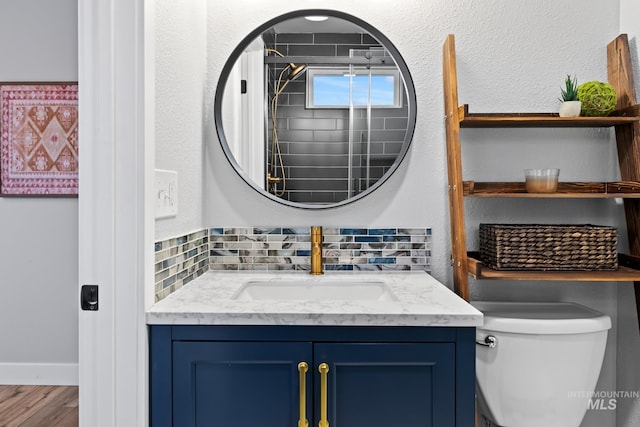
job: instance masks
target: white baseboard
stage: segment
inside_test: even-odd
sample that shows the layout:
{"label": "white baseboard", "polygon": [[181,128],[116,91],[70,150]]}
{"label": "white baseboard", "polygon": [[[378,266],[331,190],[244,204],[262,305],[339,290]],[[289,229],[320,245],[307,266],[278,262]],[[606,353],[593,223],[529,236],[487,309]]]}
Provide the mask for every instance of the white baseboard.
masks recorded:
{"label": "white baseboard", "polygon": [[79,381],[79,368],[78,364],[28,364],[0,363],[0,385],[78,385]]}

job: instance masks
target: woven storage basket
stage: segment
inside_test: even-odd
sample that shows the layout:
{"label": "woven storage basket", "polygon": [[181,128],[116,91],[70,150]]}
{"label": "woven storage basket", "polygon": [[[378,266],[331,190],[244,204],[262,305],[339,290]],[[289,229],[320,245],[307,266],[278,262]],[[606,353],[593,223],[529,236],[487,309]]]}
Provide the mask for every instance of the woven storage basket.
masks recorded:
{"label": "woven storage basket", "polygon": [[480,257],[483,264],[497,270],[563,270],[586,271],[615,270],[619,267],[617,249],[618,235],[616,227],[588,225],[544,225],[506,224],[480,224]]}

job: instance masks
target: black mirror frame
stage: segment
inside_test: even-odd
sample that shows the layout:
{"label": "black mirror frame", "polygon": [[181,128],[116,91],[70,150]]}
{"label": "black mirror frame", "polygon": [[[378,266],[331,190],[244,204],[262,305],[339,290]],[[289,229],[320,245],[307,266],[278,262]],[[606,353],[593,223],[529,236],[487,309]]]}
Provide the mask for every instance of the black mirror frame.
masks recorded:
{"label": "black mirror frame", "polygon": [[[233,51],[227,60],[221,72],[216,89],[214,101],[214,117],[217,136],[227,159],[233,168],[244,181],[264,197],[286,206],[307,209],[327,209],[343,206],[354,202],[370,194],[382,185],[396,170],[406,155],[411,144],[416,122],[416,98],[414,85],[408,68],[399,52],[387,37],[378,30],[366,22],[354,16],[340,11],[324,9],[307,9],[293,11],[274,18],[261,25],[246,36]],[[350,22],[362,28],[379,41],[392,56],[402,76],[407,98],[409,102],[409,114],[407,131],[402,148],[396,159],[390,168],[376,183],[366,190],[341,202],[329,204],[308,204],[293,202],[279,198],[258,186],[242,169],[235,159],[229,148],[224,131],[222,121],[222,104],[225,87],[230,73],[236,62],[249,44],[268,29],[285,20],[306,16],[329,16],[339,18]]]}

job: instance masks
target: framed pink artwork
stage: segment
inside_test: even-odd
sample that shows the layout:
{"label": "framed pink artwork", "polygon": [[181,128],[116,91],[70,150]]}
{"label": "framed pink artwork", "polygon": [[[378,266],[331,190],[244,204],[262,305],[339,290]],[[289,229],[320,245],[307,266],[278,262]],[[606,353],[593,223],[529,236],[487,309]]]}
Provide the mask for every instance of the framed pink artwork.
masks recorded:
{"label": "framed pink artwork", "polygon": [[52,195],[72,196],[78,194],[78,83],[0,83],[0,195],[5,196],[47,196]]}

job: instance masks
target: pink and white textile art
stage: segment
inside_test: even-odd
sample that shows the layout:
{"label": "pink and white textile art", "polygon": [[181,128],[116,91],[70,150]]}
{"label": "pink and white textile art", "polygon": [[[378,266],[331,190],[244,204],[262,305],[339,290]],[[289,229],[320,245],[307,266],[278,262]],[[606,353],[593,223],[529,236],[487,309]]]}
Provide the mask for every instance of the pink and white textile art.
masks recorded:
{"label": "pink and white textile art", "polygon": [[78,85],[73,83],[51,84],[0,84],[0,194],[5,195],[78,195]]}

